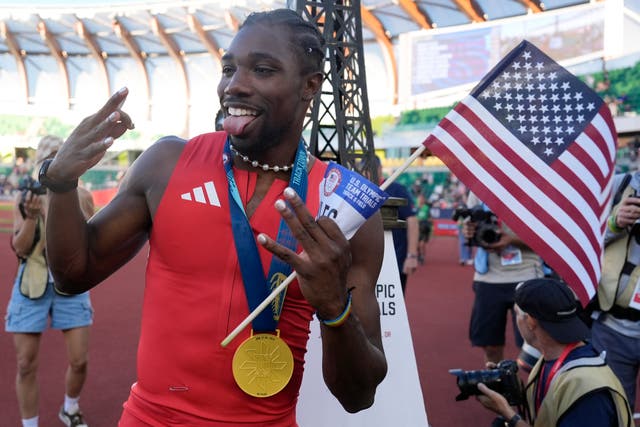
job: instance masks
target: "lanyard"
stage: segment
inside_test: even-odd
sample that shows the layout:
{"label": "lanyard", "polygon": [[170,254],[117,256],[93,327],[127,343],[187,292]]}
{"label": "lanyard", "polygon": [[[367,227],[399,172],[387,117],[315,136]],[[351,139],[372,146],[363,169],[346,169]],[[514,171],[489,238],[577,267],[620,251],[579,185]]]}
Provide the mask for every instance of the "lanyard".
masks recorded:
{"label": "lanyard", "polygon": [[[579,345],[579,342],[573,342],[575,343],[568,344],[563,350],[560,356],[554,363],[547,377],[547,378],[543,388],[540,383],[538,383],[536,397],[536,411],[538,411],[543,399],[546,395],[551,383],[553,378],[562,365],[564,361],[567,357],[569,353]],[[540,380],[542,382],[543,371],[541,369]]]}
{"label": "lanyard", "polygon": [[[229,186],[230,213],[234,240],[250,311],[254,310],[262,301],[266,299],[272,289],[278,286],[291,272],[291,267],[277,257],[273,255],[268,276],[269,280],[265,278],[258,248],[233,175],[232,158],[229,139],[227,138],[224,149],[223,163]],[[306,201],[307,183],[307,155],[303,140],[299,143],[289,185],[296,191],[303,201]],[[278,323],[286,292],[282,292],[271,304],[272,310],[263,310],[252,322],[253,329],[259,331],[274,331]],[[285,221],[281,219],[277,238],[277,242],[292,250],[296,249],[297,243]]]}

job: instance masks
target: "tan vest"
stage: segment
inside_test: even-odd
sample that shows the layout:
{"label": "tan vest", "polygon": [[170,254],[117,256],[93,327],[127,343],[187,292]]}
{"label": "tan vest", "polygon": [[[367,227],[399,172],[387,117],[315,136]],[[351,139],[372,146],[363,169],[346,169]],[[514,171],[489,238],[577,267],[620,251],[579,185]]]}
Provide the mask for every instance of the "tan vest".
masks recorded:
{"label": "tan vest", "polygon": [[[628,307],[635,288],[635,285],[640,277],[640,266],[636,266],[632,272],[625,290],[617,297],[620,275],[627,258],[630,235],[627,232],[624,237],[616,240],[607,245],[604,250],[602,275],[597,291],[599,306],[604,311],[609,311],[614,304],[626,308]],[[628,185],[622,195],[621,200],[631,195],[634,190]],[[619,204],[613,206],[611,212],[615,214]]]}
{"label": "tan vest", "polygon": [[609,392],[615,405],[619,427],[630,427],[634,425],[631,410],[627,401],[625,393],[618,379],[601,357],[595,356],[573,360],[562,366],[553,379],[548,391],[545,396],[538,412],[535,411],[535,387],[541,367],[544,361],[541,357],[530,373],[527,386],[527,400],[534,427],[555,427],[558,421],[567,410],[583,396],[595,390],[606,388]]}
{"label": "tan vest", "polygon": [[19,258],[18,273],[18,277],[19,289],[22,295],[31,299],[37,299],[43,296],[47,288],[49,276],[48,267],[45,254],[45,228],[39,219],[36,226],[39,230],[40,235],[38,240],[32,249],[31,253],[25,258]]}

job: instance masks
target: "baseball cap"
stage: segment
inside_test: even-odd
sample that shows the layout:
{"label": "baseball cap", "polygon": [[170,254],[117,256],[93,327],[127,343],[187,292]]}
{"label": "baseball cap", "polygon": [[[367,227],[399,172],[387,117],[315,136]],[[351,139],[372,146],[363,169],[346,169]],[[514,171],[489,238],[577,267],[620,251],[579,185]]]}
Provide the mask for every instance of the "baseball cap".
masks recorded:
{"label": "baseball cap", "polygon": [[590,330],[577,314],[578,306],[577,300],[572,290],[564,283],[555,279],[545,278],[523,281],[515,289],[515,301],[522,311],[530,315],[538,321],[543,329],[555,340],[564,344],[586,340],[590,337]]}
{"label": "baseball cap", "polygon": [[60,138],[52,135],[47,135],[42,138],[38,144],[36,151],[36,165],[53,156],[59,149],[63,144],[64,141]]}

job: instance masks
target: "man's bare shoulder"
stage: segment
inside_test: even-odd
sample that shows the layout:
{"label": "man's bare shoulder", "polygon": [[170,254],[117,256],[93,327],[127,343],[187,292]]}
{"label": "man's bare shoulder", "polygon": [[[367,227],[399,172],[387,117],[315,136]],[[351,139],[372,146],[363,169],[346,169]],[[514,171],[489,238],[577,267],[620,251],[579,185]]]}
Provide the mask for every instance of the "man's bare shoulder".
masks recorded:
{"label": "man's bare shoulder", "polygon": [[145,176],[153,176],[156,178],[166,175],[170,175],[188,140],[175,136],[166,136],[159,139],[148,147],[133,164],[131,169],[131,173],[136,174],[141,174]]}
{"label": "man's bare shoulder", "polygon": [[130,197],[142,197],[146,202],[148,211],[153,216],[162,197],[175,167],[188,141],[176,136],[167,136],[159,139],[148,147],[133,163],[124,176],[119,188],[118,198],[126,200]]}

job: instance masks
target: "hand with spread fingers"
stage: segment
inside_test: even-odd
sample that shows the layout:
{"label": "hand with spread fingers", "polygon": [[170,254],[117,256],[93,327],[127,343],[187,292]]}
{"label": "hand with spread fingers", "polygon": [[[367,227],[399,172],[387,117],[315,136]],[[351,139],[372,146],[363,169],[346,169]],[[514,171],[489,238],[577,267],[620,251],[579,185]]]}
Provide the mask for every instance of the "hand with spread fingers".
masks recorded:
{"label": "hand with spread fingers", "polygon": [[292,188],[288,188],[283,192],[287,202],[279,200],[275,206],[287,223],[297,240],[303,248],[302,252],[298,254],[279,244],[262,233],[257,240],[267,249],[293,267],[297,274],[302,293],[310,304],[315,307],[322,318],[332,319],[341,313],[346,303],[347,295],[347,274],[351,264],[350,245],[336,223],[327,217],[321,217],[316,220],[311,214],[304,203]]}
{"label": "hand with spread fingers", "polygon": [[373,215],[363,224],[352,238],[347,240],[337,224],[328,217],[314,218],[296,192],[289,188],[284,191],[285,200],[277,200],[275,208],[286,222],[303,250],[297,253],[282,246],[265,234],[260,234],[257,239],[259,244],[292,266],[296,273],[301,292],[306,300],[315,310],[321,325],[323,345],[323,375],[328,387],[348,412],[355,412],[372,404],[376,387],[385,375],[387,368],[381,341],[380,328],[380,314],[375,291],[383,252],[382,221],[379,213]]}
{"label": "hand with spread fingers", "polygon": [[58,182],[66,182],[75,180],[100,161],[109,147],[113,144],[114,140],[129,130],[133,129],[134,125],[129,115],[120,109],[128,95],[128,88],[122,88],[113,95],[109,99],[99,111],[92,115],[87,117],[76,127],[60,149],[47,171],[47,176],[51,179]]}

